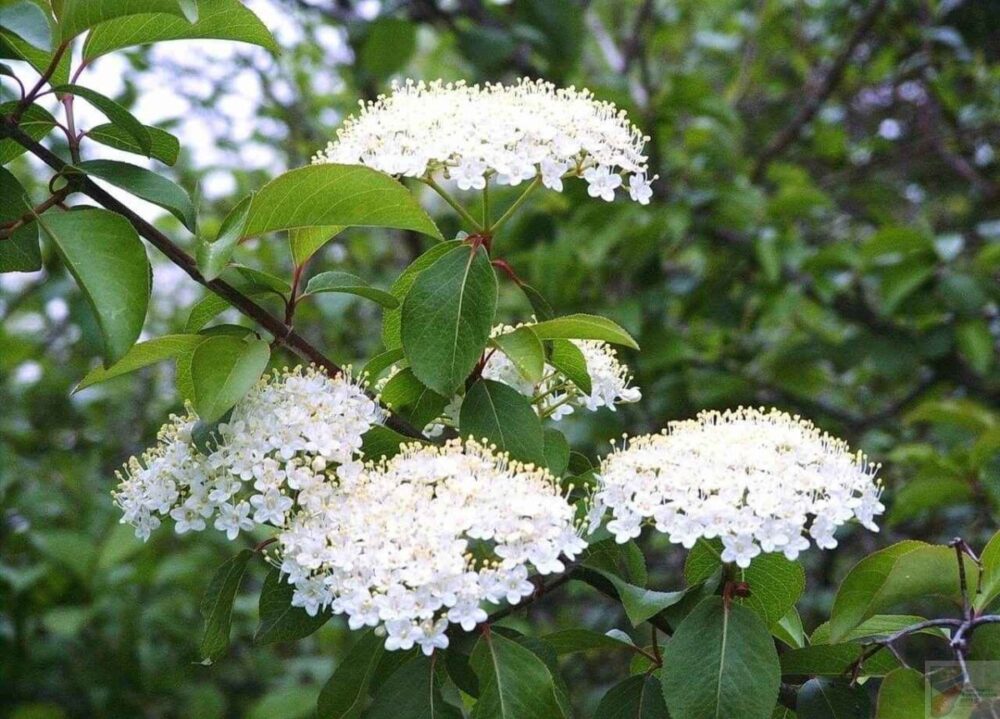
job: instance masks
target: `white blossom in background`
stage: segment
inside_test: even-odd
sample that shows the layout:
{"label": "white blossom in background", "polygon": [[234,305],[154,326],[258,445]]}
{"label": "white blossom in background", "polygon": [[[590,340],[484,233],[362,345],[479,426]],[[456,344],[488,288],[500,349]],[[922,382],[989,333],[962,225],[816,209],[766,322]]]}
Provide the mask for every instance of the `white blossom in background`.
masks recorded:
{"label": "white blossom in background", "polygon": [[[595,340],[568,340],[582,353],[591,382],[591,392],[586,393],[570,381],[556,368],[546,363],[544,367],[542,381],[537,384],[525,379],[508,357],[500,350],[493,351],[483,368],[482,377],[507,384],[529,398],[541,397],[534,405],[539,414],[558,420],[579,408],[595,411],[604,407],[614,410],[617,404],[639,402],[642,396],[639,388],[631,385],[632,377],[628,367],[620,361],[615,350],[609,343]],[[492,336],[508,333],[528,324],[515,326],[499,325],[493,328]]]}
{"label": "white blossom in background", "polygon": [[586,545],[574,520],[575,511],[548,470],[515,462],[472,440],[454,440],[441,447],[416,444],[406,446],[396,457],[360,468],[342,466],[322,500],[296,515],[279,538],[283,571],[295,588],[292,603],[312,615],[327,608],[338,614],[346,614],[352,630],[371,625],[386,636],[385,648],[407,650],[418,644],[426,655],[449,644],[445,631],[454,623],[469,631],[488,618],[482,604],[517,603],[535,590],[528,578],[532,567],[541,575],[564,571],[563,558],[573,559]]}
{"label": "white blossom in background", "polygon": [[862,453],[852,453],[844,442],[819,431],[811,422],[781,412],[742,408],[723,412],[702,412],[696,419],[670,423],[662,433],[633,438],[603,459],[591,511],[592,531],[610,510],[609,530],[620,543],[639,536],[643,522],[650,522],[673,542],[691,548],[699,538],[722,540],[722,559],[745,568],[760,552],[782,552],[792,561],[809,546],[809,536],[821,549],[836,547],[835,529],[853,518],[872,531],[879,531],[874,518],[885,510],[880,501],[882,487],[875,477],[879,466],[870,464]]}
{"label": "white blossom in background", "polygon": [[422,178],[444,173],[463,190],[484,188],[488,179],[512,187],[539,177],[546,187],[560,192],[564,176],[581,177],[587,182],[589,195],[611,201],[626,179],[630,198],[645,205],[650,201],[650,183],[644,146],[648,140],[614,104],[597,100],[588,90],[560,89],[545,81],[522,79],[513,85],[430,82],[394,84],[391,93],[361,106],[361,110],[342,124],[336,139],[314,157],[313,163],[363,164],[393,175]]}
{"label": "white blossom in background", "polygon": [[146,540],[166,516],[174,520],[175,532],[202,531],[210,526],[227,534],[231,540],[261,524],[284,527],[295,509],[322,505],[332,488],[329,477],[336,467],[358,466],[363,433],[382,420],[382,411],[360,386],[341,375],[332,378],[320,369],[310,367],[266,375],[234,409],[229,422],[218,425],[218,438],[205,453],[197,449],[191,435],[199,419],[190,408],[185,416],[173,416],[160,431],[157,444],[140,457],[132,457],[119,475],[120,484],[112,496],[123,512],[122,521],[136,526],[136,535]]}

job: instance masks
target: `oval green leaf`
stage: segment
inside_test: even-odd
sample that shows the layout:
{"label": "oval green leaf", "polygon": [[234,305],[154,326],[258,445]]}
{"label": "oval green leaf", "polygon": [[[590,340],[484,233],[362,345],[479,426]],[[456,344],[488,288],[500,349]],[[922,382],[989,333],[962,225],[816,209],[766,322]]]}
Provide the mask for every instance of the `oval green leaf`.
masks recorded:
{"label": "oval green leaf", "polygon": [[628,332],[614,322],[606,318],[587,314],[575,314],[536,323],[530,327],[541,340],[565,339],[598,340],[626,346],[638,350],[638,345]]}
{"label": "oval green leaf", "polygon": [[777,699],[781,673],[776,652],[770,633],[757,614],[746,608],[733,604],[726,607],[722,597],[709,597],[700,603],[681,623],[664,649],[661,673],[663,692],[672,719],[769,719]]}
{"label": "oval green leaf", "polygon": [[79,163],[75,166],[90,175],[97,177],[125,190],[135,196],[164,208],[179,220],[193,233],[196,229],[196,211],[190,196],[183,188],[160,174],[141,167],[122,162],[110,160],[92,160]]}
{"label": "oval green leaf", "polygon": [[444,396],[450,396],[461,387],[479,360],[488,341],[494,319],[498,293],[496,276],[484,248],[465,245],[451,250],[418,275],[403,303],[401,332],[404,351],[416,377],[424,384]]}
{"label": "oval green leaf", "polygon": [[385,307],[391,309],[399,307],[399,301],[389,292],[375,288],[361,278],[349,273],[337,271],[327,271],[319,274],[310,279],[306,287],[305,295],[309,295],[328,292],[353,294],[372,300]]}
{"label": "oval green leaf", "polygon": [[479,440],[486,440],[515,459],[546,467],[544,438],[541,422],[528,399],[508,385],[490,380],[481,379],[469,390],[461,406],[459,424],[461,435]]}
{"label": "oval green leaf", "polygon": [[197,0],[198,18],[196,22],[189,22],[187,18],[169,14],[148,12],[141,15],[114,19],[103,23],[90,32],[84,44],[83,59],[90,61],[104,54],[120,49],[149,43],[187,39],[216,39],[243,42],[259,45],[276,55],[280,52],[276,41],[262,21],[239,0]]}
{"label": "oval green leaf", "polygon": [[89,372],[73,391],[75,392],[91,386],[137,370],[163,360],[178,356],[184,353],[193,351],[196,346],[206,339],[202,336],[195,334],[180,334],[164,336],[133,345],[124,357],[109,368],[97,367]]}
{"label": "oval green leaf", "polygon": [[401,184],[387,175],[363,166],[323,164],[295,169],[283,174],[262,187],[254,196],[244,232],[246,238],[272,231],[321,226],[370,226],[412,230],[440,238],[440,232],[410,192]]}
{"label": "oval green leaf", "polygon": [[140,335],[145,318],[151,289],[151,269],[145,250],[134,228],[124,217],[102,209],[87,209],[61,213],[48,213],[39,217],[38,222],[53,242],[63,260],[83,291],[97,318],[104,342],[105,367],[109,367],[123,358]]}
{"label": "oval green leaf", "polygon": [[191,358],[191,368],[195,409],[202,422],[210,423],[220,418],[250,390],[265,371],[271,351],[266,341],[254,339],[249,341],[229,335],[211,336],[196,347]]}

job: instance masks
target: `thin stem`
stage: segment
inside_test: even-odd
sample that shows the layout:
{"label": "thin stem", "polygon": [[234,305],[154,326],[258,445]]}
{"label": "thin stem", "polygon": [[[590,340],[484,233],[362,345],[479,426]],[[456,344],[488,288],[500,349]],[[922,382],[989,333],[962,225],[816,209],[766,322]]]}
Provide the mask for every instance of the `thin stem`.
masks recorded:
{"label": "thin stem", "polygon": [[564,398],[553,404],[543,411],[541,415],[540,414],[541,419],[545,419],[549,417],[557,408],[566,404],[574,398],[571,395],[567,394]]}
{"label": "thin stem", "polygon": [[421,178],[422,182],[430,187],[450,205],[477,233],[483,231],[483,227],[471,214],[434,180],[429,174],[426,178]]}
{"label": "thin stem", "polygon": [[486,228],[487,233],[493,235],[497,234],[501,228],[513,215],[517,210],[526,200],[533,190],[541,184],[541,177],[537,176],[499,219],[490,227]]}
{"label": "thin stem", "polygon": [[70,45],[70,41],[65,41],[57,47],[50,63],[37,82],[32,88],[22,99],[14,111],[11,117],[15,124],[19,122],[20,118],[29,105],[33,102],[42,88],[49,80],[56,70],[63,55]]}
{"label": "thin stem", "polygon": [[485,179],[485,184],[482,195],[482,219],[481,226],[485,228],[490,226],[491,221],[490,210],[489,185],[489,179],[488,175]]}
{"label": "thin stem", "polygon": [[60,190],[55,192],[47,199],[27,212],[19,218],[13,221],[0,225],[0,241],[10,238],[16,230],[34,220],[40,214],[54,206],[58,205],[73,191],[71,187],[67,186]]}

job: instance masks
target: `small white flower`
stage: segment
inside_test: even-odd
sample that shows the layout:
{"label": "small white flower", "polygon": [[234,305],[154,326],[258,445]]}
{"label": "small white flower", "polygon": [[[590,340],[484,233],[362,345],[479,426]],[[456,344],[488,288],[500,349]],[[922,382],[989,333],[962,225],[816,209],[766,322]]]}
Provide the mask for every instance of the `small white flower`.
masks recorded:
{"label": "small white flower", "polygon": [[449,169],[449,175],[455,181],[460,190],[469,190],[473,189],[478,190],[484,189],[486,182],[485,175],[487,168],[487,164],[477,158],[463,158],[460,164],[456,167]]}
{"label": "small white flower", "polygon": [[761,549],[753,540],[753,536],[739,535],[726,535],[722,537],[724,549],[721,555],[722,562],[735,563],[742,568],[746,568],[750,566],[752,559],[761,553]]}
{"label": "small white flower", "polygon": [[254,521],[250,519],[249,515],[251,507],[247,502],[241,502],[235,505],[224,504],[218,508],[218,515],[213,525],[216,529],[225,532],[229,540],[234,540],[238,535],[240,531],[250,531],[256,526]]}
{"label": "small white flower", "polygon": [[653,195],[651,183],[657,179],[657,175],[648,180],[644,174],[635,174],[630,177],[629,184],[629,194],[631,199],[642,205],[648,205]]}
{"label": "small white flower", "polygon": [[254,508],[253,521],[262,524],[270,523],[280,527],[284,524],[286,515],[294,503],[291,498],[283,495],[276,489],[271,488],[266,493],[250,496],[250,503]]}
{"label": "small white flower", "polygon": [[588,184],[588,193],[591,197],[600,198],[609,202],[614,200],[614,191],[623,184],[620,176],[616,174],[612,174],[609,168],[604,166],[598,166],[589,168],[585,170],[583,176]]}

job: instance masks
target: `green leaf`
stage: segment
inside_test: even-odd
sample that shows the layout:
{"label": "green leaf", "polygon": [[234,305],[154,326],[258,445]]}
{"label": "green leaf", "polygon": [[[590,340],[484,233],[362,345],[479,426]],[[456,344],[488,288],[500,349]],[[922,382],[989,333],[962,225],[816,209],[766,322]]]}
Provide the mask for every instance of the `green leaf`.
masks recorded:
{"label": "green leaf", "polygon": [[239,0],[197,0],[198,19],[193,23],[182,17],[159,13],[152,13],[108,21],[95,28],[88,36],[84,44],[83,53],[84,60],[90,61],[104,54],[127,47],[157,42],[185,39],[216,39],[252,43],[263,47],[275,55],[279,53],[279,48],[274,38],[262,21]]}
{"label": "green leaf", "polygon": [[109,368],[97,367],[89,372],[73,391],[77,392],[89,386],[103,382],[161,361],[193,350],[206,338],[196,334],[179,334],[163,336],[133,345],[123,358]]}
{"label": "green leaf", "polygon": [[708,540],[700,538],[689,551],[685,560],[684,575],[686,581],[690,586],[704,581],[714,573],[722,564],[721,555],[722,545],[719,539]]}
{"label": "green leaf", "polygon": [[109,367],[123,358],[140,335],[145,318],[151,287],[151,270],[144,248],[134,228],[124,217],[102,209],[86,209],[56,214],[48,213],[38,218],[39,223],[53,242],[61,257],[83,291],[96,316],[104,342],[105,367]]}
{"label": "green leaf", "polygon": [[[175,15],[184,19],[184,12],[177,0],[64,0],[63,8],[59,18],[59,24],[62,40],[67,41],[87,30],[107,21],[129,16],[154,13]],[[142,20],[132,18],[131,22],[140,22]]]}
{"label": "green leaf", "polygon": [[[837,644],[818,644],[782,652],[780,660],[782,675],[807,676],[843,676],[849,672],[864,650],[859,643],[839,643]],[[898,667],[898,663],[890,652],[883,650],[866,661],[862,667],[860,674],[864,676],[882,676]]]}
{"label": "green leaf", "polygon": [[398,18],[382,17],[369,24],[366,35],[361,45],[359,58],[363,69],[377,78],[384,79],[403,69],[416,48],[416,24]]}
{"label": "green leaf", "polygon": [[315,689],[309,685],[289,685],[273,689],[254,703],[246,715],[246,719],[312,719],[316,695]]}
{"label": "green leaf", "polygon": [[291,285],[283,279],[272,274],[244,265],[236,264],[226,268],[222,277],[235,285],[244,285],[251,291],[268,291],[286,298],[291,292]]}
{"label": "green leaf", "polygon": [[[420,273],[429,267],[442,256],[451,250],[462,245],[461,241],[456,240],[437,244],[419,256],[416,260],[406,267],[388,290],[402,303]],[[401,330],[402,307],[392,310],[388,310],[383,313],[382,338],[383,343],[388,350],[402,347]]]}
{"label": "green leaf", "polygon": [[[0,241],[0,272],[29,272],[39,270],[42,265],[38,234],[38,225],[34,222],[29,222],[16,230],[6,239]],[[27,213],[32,204],[25,190],[10,172],[0,166],[0,224],[17,220]]]}
{"label": "green leaf", "polygon": [[440,238],[440,232],[410,192],[401,184],[389,176],[360,165],[321,164],[290,170],[263,186],[253,198],[244,236],[252,237],[273,231],[316,226],[370,226],[412,230]]}
{"label": "green leaf", "polygon": [[864,719],[870,716],[870,704],[868,696],[863,687],[853,686],[846,680],[822,677],[809,680],[798,691],[796,701],[796,714],[801,719]]}
{"label": "green leaf", "polygon": [[686,591],[664,592],[648,589],[631,584],[620,577],[614,572],[593,568],[579,571],[581,578],[588,581],[587,573],[591,571],[595,572],[612,584],[631,624],[635,627],[681,601],[685,597]]}
{"label": "green leaf", "polygon": [[127,110],[123,106],[111,99],[95,91],[85,87],[73,84],[63,84],[53,87],[53,91],[58,94],[70,94],[82,98],[105,115],[112,124],[120,128],[130,136],[144,154],[150,154],[152,140],[146,126],[141,123]]}
{"label": "green leaf", "polygon": [[761,554],[753,560],[750,567],[740,570],[742,580],[749,585],[750,596],[737,601],[758,613],[770,629],[795,605],[805,588],[805,573],[800,564],[790,561],[780,553]]}
{"label": "green leaf", "polygon": [[50,25],[43,10],[35,3],[24,0],[20,0],[3,6],[2,13],[2,32],[15,35],[36,49],[46,52],[52,51],[52,38]]}
{"label": "green leaf", "polygon": [[[55,118],[44,108],[36,104],[31,104],[24,112],[17,126],[34,140],[39,140],[49,133],[56,123]],[[21,144],[12,139],[0,139],[0,165],[4,165],[27,151]],[[14,110],[18,103],[14,102],[0,103],[0,115],[8,115]],[[22,208],[20,215],[28,208]]]}
{"label": "green leaf", "polygon": [[529,382],[538,383],[542,379],[545,361],[544,347],[530,327],[521,327],[508,333],[491,338],[490,343],[501,350],[510,360],[520,374]]}
{"label": "green leaf", "polygon": [[460,410],[459,427],[462,435],[493,444],[501,451],[509,453],[512,458],[540,466],[546,466],[544,439],[541,422],[527,398],[508,385],[491,380],[479,379],[467,393]]}
{"label": "green leaf", "polygon": [[418,655],[394,671],[376,693],[371,707],[365,715],[365,719],[461,719],[461,712],[443,701],[438,680],[435,671],[435,666],[429,657]]}
{"label": "green leaf", "polygon": [[233,603],[249,561],[254,553],[251,549],[244,549],[225,563],[215,572],[202,600],[201,613],[205,621],[205,629],[200,648],[200,653],[205,664],[211,664],[223,656],[228,648],[229,643]]}
{"label": "green leaf", "polygon": [[[860,561],[845,578],[836,596],[830,620],[832,642],[838,642],[851,630],[873,615],[878,614],[902,602],[918,600],[930,596],[941,596],[960,601],[959,575],[955,551],[949,547],[930,545],[914,541],[904,541],[875,553]],[[966,565],[969,587],[977,586],[977,571],[971,562]]]}
{"label": "green leaf", "polygon": [[341,660],[330,679],[320,693],[317,704],[317,719],[358,719],[365,707],[372,676],[384,652],[384,640],[369,630],[361,636]]}
{"label": "green leaf", "polygon": [[770,627],[773,636],[791,648],[800,648],[804,646],[806,642],[804,629],[801,618],[797,610],[793,606],[779,621]]}
{"label": "green leaf", "polygon": [[140,198],[164,208],[178,219],[193,233],[196,228],[196,211],[189,195],[185,190],[161,174],[127,163],[110,160],[92,160],[79,163],[75,166],[90,175],[98,177]]}
{"label": "green leaf", "polygon": [[570,458],[570,446],[562,432],[553,428],[546,428],[543,435],[546,464],[553,476],[560,477],[565,473],[568,467]]}
{"label": "green leaf", "polygon": [[594,719],[669,719],[667,710],[659,684],[653,676],[647,675],[631,676],[613,687],[605,694],[594,713]]}
{"label": "green leaf", "polygon": [[917,669],[901,668],[887,674],[879,689],[875,716],[879,719],[912,719],[922,717],[925,713],[925,678]]}
{"label": "green leaf", "polygon": [[[840,642],[858,642],[880,637],[885,637],[905,628],[924,621],[924,617],[913,615],[875,615],[860,624],[845,635]],[[810,644],[830,644],[830,622],[825,622],[817,627],[810,636]],[[927,628],[918,633],[946,640],[949,636],[946,628]]]}
{"label": "green leaf", "polygon": [[405,368],[393,376],[383,387],[380,396],[382,403],[395,412],[403,415],[412,423],[419,427],[423,427],[433,420],[438,418],[449,400],[428,388],[417,379],[410,368]]}
{"label": "green leaf", "polygon": [[319,612],[316,616],[310,616],[303,608],[291,606],[294,587],[286,581],[282,581],[279,569],[273,567],[265,579],[259,599],[259,624],[254,635],[254,643],[258,645],[297,640],[312,634],[330,619],[331,615],[328,611]]}
{"label": "green leaf", "polygon": [[475,248],[465,245],[451,250],[418,275],[402,304],[402,344],[413,372],[424,384],[444,396],[450,396],[461,387],[479,360],[488,341],[494,318],[498,295],[496,275],[484,248]]}
{"label": "green leaf", "polygon": [[549,359],[550,364],[572,381],[584,394],[589,395],[592,391],[592,385],[585,357],[579,347],[570,340],[557,339],[552,341],[552,348]]}
{"label": "green leaf", "polygon": [[534,288],[529,285],[522,283],[519,287],[527,298],[536,317],[540,320],[551,320],[554,316],[554,312],[551,306],[545,298]]}
{"label": "green leaf", "polygon": [[904,484],[896,493],[887,518],[887,525],[894,526],[927,512],[970,501],[973,496],[972,486],[961,478],[934,475],[917,478]]}
{"label": "green leaf", "polygon": [[648,574],[643,553],[635,542],[631,541],[620,544],[610,538],[603,541],[592,543],[586,550],[582,563],[585,567],[612,573],[633,585],[644,586],[648,581]]}
{"label": "green leaf", "polygon": [[196,255],[198,267],[207,280],[212,280],[217,278],[225,268],[244,233],[253,195],[240,201],[224,220],[214,241],[209,242],[203,241],[198,244]]}
{"label": "green leaf", "polygon": [[367,382],[372,382],[393,365],[403,360],[404,354],[401,348],[396,348],[378,354],[370,359],[364,366],[362,370],[362,376],[367,378]]}
{"label": "green leaf", "polygon": [[194,406],[201,420],[209,423],[215,421],[238,402],[257,382],[266,368],[270,354],[268,343],[262,340],[245,341],[237,337],[223,335],[210,337],[197,346],[192,354],[191,367],[194,392]]}
{"label": "green leaf", "polygon": [[757,614],[734,603],[727,608],[722,597],[709,597],[700,603],[681,623],[664,649],[661,677],[666,704],[673,719],[704,719],[711,716],[720,719],[769,719],[776,702],[781,675],[778,659],[770,633]]}
{"label": "green leaf", "polygon": [[[989,607],[996,597],[1000,596],[1000,532],[996,532],[987,544],[982,553],[980,559],[982,566],[982,591],[973,598],[973,605],[976,610],[981,612]],[[968,568],[970,561],[966,559],[965,563]]]}
{"label": "green leaf", "polygon": [[588,651],[594,649],[610,649],[633,648],[634,644],[626,633],[616,630],[612,630],[605,634],[585,629],[568,629],[546,635],[542,639],[559,655]]}
{"label": "green leaf", "polygon": [[399,301],[390,293],[373,287],[366,281],[359,277],[345,272],[335,271],[329,271],[318,274],[309,280],[304,295],[308,295],[327,292],[352,294],[372,300],[383,306],[391,309],[399,306]]}
{"label": "green leaf", "polygon": [[419,440],[401,434],[387,427],[377,425],[369,429],[362,437],[362,446],[361,451],[366,460],[372,460],[377,461],[383,458],[391,458],[396,455],[404,444],[423,443]]}
{"label": "green leaf", "polygon": [[614,322],[606,318],[584,314],[575,314],[540,322],[530,327],[541,340],[566,339],[595,340],[622,345],[635,349],[639,348],[634,339],[622,328]]}
{"label": "green leaf", "polygon": [[[207,323],[224,311],[231,307],[230,303],[225,299],[213,293],[209,293],[191,308],[184,330],[188,333],[198,332],[204,328]],[[244,294],[251,299],[257,301],[267,297],[273,296],[271,292],[258,289],[243,288],[237,287],[237,289],[246,289]]]}
{"label": "green leaf", "polygon": [[534,652],[495,632],[483,636],[476,645],[471,658],[472,667],[479,680],[480,696],[471,714],[471,719],[554,719],[564,716],[556,696],[555,679],[546,665]]}
{"label": "green leaf", "polygon": [[145,125],[144,127],[150,138],[150,146],[148,151],[144,150],[132,135],[117,125],[106,123],[94,127],[87,131],[87,137],[97,142],[116,149],[153,158],[167,165],[174,165],[178,158],[180,147],[178,139],[170,133],[156,127]]}
{"label": "green leaf", "polygon": [[956,340],[959,350],[972,368],[981,375],[986,376],[990,371],[996,356],[996,351],[994,338],[986,321],[978,318],[963,321],[956,329]]}
{"label": "green leaf", "polygon": [[288,236],[293,261],[296,266],[302,266],[320,249],[327,243],[336,237],[344,228],[337,226],[321,227],[314,227],[291,229]]}

